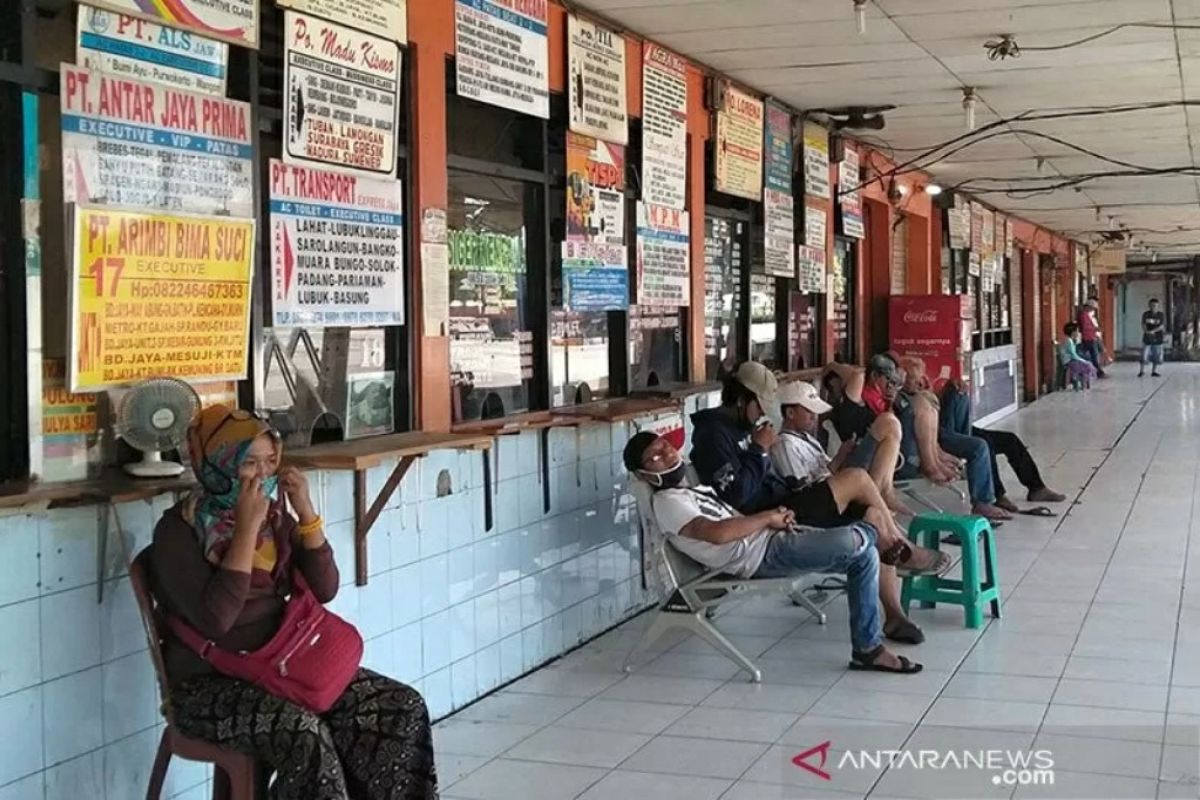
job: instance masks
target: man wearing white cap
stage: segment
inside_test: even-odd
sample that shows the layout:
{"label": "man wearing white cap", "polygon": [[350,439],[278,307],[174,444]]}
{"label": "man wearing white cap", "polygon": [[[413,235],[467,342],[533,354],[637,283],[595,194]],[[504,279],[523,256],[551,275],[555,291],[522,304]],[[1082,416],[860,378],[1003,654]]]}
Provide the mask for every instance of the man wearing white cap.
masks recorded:
{"label": "man wearing white cap", "polygon": [[[770,450],[770,458],[777,472],[789,482],[796,494],[793,506],[799,523],[821,527],[841,525],[853,520],[862,520],[903,539],[904,534],[868,472],[860,467],[838,468],[850,451],[846,448],[831,461],[816,436],[820,416],[831,412],[832,406],[820,398],[818,390],[810,382],[794,381],[782,385],[777,393],[782,415],[782,431]],[[884,569],[880,575],[880,596],[886,609],[884,632],[890,639],[917,644],[925,639],[919,627],[905,616],[896,599],[899,595],[899,585],[895,571]]]}

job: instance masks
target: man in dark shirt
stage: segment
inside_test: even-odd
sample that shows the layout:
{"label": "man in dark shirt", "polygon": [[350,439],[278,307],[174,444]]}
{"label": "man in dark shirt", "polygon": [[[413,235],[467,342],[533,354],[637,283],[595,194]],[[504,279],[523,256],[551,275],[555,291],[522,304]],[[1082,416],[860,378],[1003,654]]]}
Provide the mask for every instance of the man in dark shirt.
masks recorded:
{"label": "man in dark shirt", "polygon": [[1158,369],[1163,360],[1163,351],[1165,327],[1165,315],[1159,308],[1159,300],[1150,298],[1148,310],[1143,313],[1141,320],[1143,335],[1143,350],[1138,377],[1144,376],[1144,369],[1147,362],[1152,363],[1152,376],[1161,377]]}

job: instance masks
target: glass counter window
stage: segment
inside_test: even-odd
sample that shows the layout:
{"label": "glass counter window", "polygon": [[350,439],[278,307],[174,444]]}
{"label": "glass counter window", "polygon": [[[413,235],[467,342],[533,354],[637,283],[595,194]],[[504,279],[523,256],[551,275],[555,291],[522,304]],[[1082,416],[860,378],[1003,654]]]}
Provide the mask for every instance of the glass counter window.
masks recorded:
{"label": "glass counter window", "polygon": [[743,242],[745,223],[709,215],[706,219],[705,259],[705,346],[706,380],[720,379],[733,370],[739,357],[739,348],[737,342],[738,316],[740,306],[743,260]]}
{"label": "glass counter window", "polygon": [[533,377],[534,344],[528,321],[527,277],[526,186],[522,182],[452,171],[449,178],[450,198],[448,213],[450,262],[450,310],[449,323],[452,415],[455,422],[496,418],[529,410],[529,384]]}

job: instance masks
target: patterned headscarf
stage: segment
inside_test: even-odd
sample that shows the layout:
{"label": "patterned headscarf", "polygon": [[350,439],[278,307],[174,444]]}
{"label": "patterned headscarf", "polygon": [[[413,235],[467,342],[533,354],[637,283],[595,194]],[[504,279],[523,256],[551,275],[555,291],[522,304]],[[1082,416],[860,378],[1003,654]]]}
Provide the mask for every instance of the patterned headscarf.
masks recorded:
{"label": "patterned headscarf", "polygon": [[[277,455],[282,451],[277,434],[266,421],[249,412],[217,404],[202,410],[189,425],[187,437],[189,453],[200,488],[194,492],[185,505],[185,518],[193,525],[208,561],[218,565],[227,551],[234,532],[237,500],[242,486],[237,474],[255,439],[265,434],[275,439]],[[263,490],[272,501],[272,507],[259,534],[253,569],[272,572],[277,559],[274,529],[282,511],[278,498],[278,478],[273,475],[263,480]]]}

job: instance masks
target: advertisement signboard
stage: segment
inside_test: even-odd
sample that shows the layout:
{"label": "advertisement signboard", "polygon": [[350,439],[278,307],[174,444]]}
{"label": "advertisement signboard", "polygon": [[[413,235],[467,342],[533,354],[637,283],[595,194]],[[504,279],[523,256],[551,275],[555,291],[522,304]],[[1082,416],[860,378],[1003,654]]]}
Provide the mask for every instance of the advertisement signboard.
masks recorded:
{"label": "advertisement signboard", "polygon": [[382,39],[314,17],[290,11],[284,15],[285,86],[283,159],[290,163],[329,164],[361,174],[378,177],[395,177],[397,166],[396,146],[401,70],[401,52],[395,41]]}
{"label": "advertisement signboard", "polygon": [[688,91],[686,76],[687,62],[673,53],[647,41],[643,51],[643,119],[642,198],[646,203],[678,209],[684,209],[686,197],[687,158],[687,113]]}
{"label": "advertisement signboard", "polygon": [[689,215],[687,211],[638,203],[637,252],[638,304],[644,306],[689,306],[690,278]]}
{"label": "advertisement signboard", "polygon": [[246,378],[255,237],[255,220],[127,211],[81,206],[76,209],[71,277],[69,387],[73,391],[93,392],[150,378],[167,376],[188,380],[236,380]]}
{"label": "advertisement signboard", "polygon": [[371,178],[270,161],[270,239],[273,319],[276,326],[371,326],[398,325],[404,323],[404,236],[403,191],[401,182]]}
{"label": "advertisement signboard", "polygon": [[563,309],[571,311],[599,311],[627,309],[629,304],[627,250],[624,245],[609,245],[581,242],[563,242],[562,247],[562,268],[564,292]]}
{"label": "advertisement signboard", "polygon": [[763,179],[764,109],[762,101],[726,83],[722,90],[722,101],[716,116],[715,167],[715,187],[717,191],[756,201],[762,199]]}
{"label": "advertisement signboard", "polygon": [[625,147],[571,132],[567,133],[566,217],[567,221],[566,240],[581,241],[621,245],[625,243]]}
{"label": "advertisement signboard", "polygon": [[549,117],[548,13],[546,0],[455,0],[455,43],[456,91],[461,96],[545,119]]}
{"label": "advertisement signboard", "polygon": [[259,42],[259,0],[92,0],[92,4],[113,11],[193,32],[240,46],[257,49]]}
{"label": "advertisement signboard", "polygon": [[842,234],[860,239],[865,237],[860,193],[857,187],[861,181],[858,150],[847,143],[843,159],[839,166],[839,198],[842,214]]}
{"label": "advertisement signboard", "polygon": [[254,215],[251,123],[249,104],[121,78],[62,64],[60,77],[64,196],[65,203],[109,205],[248,217]]}
{"label": "advertisement signboard", "polygon": [[569,67],[569,126],[571,131],[624,145],[628,143],[628,124],[626,102],[625,41],[620,35],[573,14],[568,17]]}
{"label": "advertisement signboard", "polygon": [[407,17],[406,0],[276,0],[278,6],[317,16],[387,39],[391,39],[403,44],[407,39]]}

